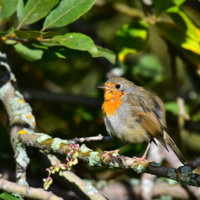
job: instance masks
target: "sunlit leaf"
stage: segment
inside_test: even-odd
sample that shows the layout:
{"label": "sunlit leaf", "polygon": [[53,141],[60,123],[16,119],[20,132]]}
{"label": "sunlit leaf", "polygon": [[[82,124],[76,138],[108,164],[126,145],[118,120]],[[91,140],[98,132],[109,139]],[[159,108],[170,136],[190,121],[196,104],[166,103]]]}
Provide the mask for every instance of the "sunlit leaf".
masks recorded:
{"label": "sunlit leaf", "polygon": [[89,37],[83,34],[79,33],[68,33],[62,36],[57,36],[53,38],[53,42],[54,41],[58,42],[64,46],[65,46],[72,49],[84,51],[88,51],[94,54],[96,53],[97,55],[98,51],[97,48],[94,43],[92,39]]}
{"label": "sunlit leaf", "polygon": [[23,58],[29,61],[34,61],[38,60],[42,58],[43,52],[42,50],[35,49],[31,49],[19,43],[18,42],[15,46],[14,44],[15,51]]}
{"label": "sunlit leaf", "polygon": [[112,51],[108,49],[100,47],[101,46],[97,46],[98,51],[97,55],[95,52],[95,54],[91,53],[92,57],[104,57],[109,60],[112,64],[115,64],[116,60],[116,54]]}
{"label": "sunlit leaf", "polygon": [[200,49],[199,42],[196,41],[186,36],[184,32],[179,29],[176,25],[169,23],[162,22],[158,22],[157,24],[156,22],[156,27],[159,28],[160,32],[162,32],[163,35],[175,45],[177,45],[177,47],[180,47],[184,49],[189,50],[197,54],[200,54]]}
{"label": "sunlit leaf", "polygon": [[19,24],[18,28],[24,25],[33,23],[37,21],[47,15],[53,7],[57,4],[59,0],[28,0],[25,6],[24,7],[21,1],[17,11],[18,15]]}
{"label": "sunlit leaf", "polygon": [[147,47],[148,41],[148,23],[144,21],[140,20],[141,21],[135,21],[134,23],[130,24],[125,24],[121,29],[117,31],[115,39],[115,43],[118,51],[119,60],[122,61],[123,61],[128,54],[132,53],[136,53],[143,50]]}
{"label": "sunlit leaf", "polygon": [[167,10],[173,7],[175,7],[179,6],[187,0],[153,0],[154,5],[155,9],[156,15],[158,15]]}
{"label": "sunlit leaf", "polygon": [[200,29],[197,27],[196,26],[184,11],[179,8],[178,9],[174,9],[167,12],[168,14],[173,20],[176,26],[180,28],[181,30],[185,32],[186,35],[195,40],[199,42],[200,42]]}
{"label": "sunlit leaf", "polygon": [[186,59],[193,63],[199,70],[200,68],[200,51],[199,42],[190,38],[181,30],[174,24],[164,22],[160,22],[155,24],[161,34],[169,41],[174,45],[174,46],[184,57]]}
{"label": "sunlit leaf", "polygon": [[2,8],[0,5],[0,19],[2,18],[4,20],[10,17],[15,11],[17,7],[18,1],[19,0],[3,0],[2,3]]}
{"label": "sunlit leaf", "polygon": [[76,20],[90,9],[95,2],[95,0],[62,0],[58,6],[46,17],[42,30],[64,26],[65,26]]}

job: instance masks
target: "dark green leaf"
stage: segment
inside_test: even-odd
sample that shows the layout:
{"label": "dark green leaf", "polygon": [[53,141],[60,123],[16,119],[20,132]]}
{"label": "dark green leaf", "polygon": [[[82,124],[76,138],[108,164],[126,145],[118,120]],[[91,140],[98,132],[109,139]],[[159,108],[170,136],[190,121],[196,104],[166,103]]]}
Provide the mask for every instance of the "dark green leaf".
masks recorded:
{"label": "dark green leaf", "polygon": [[92,53],[93,54],[98,54],[98,52],[97,48],[94,43],[92,39],[89,37],[83,34],[79,33],[68,33],[62,36],[58,36],[54,37],[52,41],[58,42],[64,46],[65,46],[72,49],[84,51],[88,51]]}
{"label": "dark green leaf", "polygon": [[26,31],[16,30],[14,31],[15,33],[18,37],[18,38],[29,39],[35,39],[39,37],[40,37],[40,32],[38,31]]}
{"label": "dark green leaf", "polygon": [[115,64],[116,60],[116,54],[110,50],[105,48],[103,48],[99,46],[97,46],[98,52],[99,53],[95,54],[91,53],[92,57],[104,57],[109,60],[112,64]]}
{"label": "dark green leaf", "polygon": [[0,34],[0,36],[7,36],[12,33],[14,32],[14,28],[12,26],[10,29],[5,32],[6,31],[1,31]]}
{"label": "dark green leaf", "polygon": [[19,53],[21,57],[22,57],[27,60],[31,61],[35,61],[41,59],[43,54],[43,51],[41,50],[34,49],[30,49],[27,47],[19,43],[15,45],[14,46],[14,47],[17,53]]}
{"label": "dark green leaf", "polygon": [[57,4],[59,0],[28,0],[25,6],[22,6],[22,4],[20,1],[20,5],[18,11],[18,16],[19,24],[18,28],[19,28],[24,25],[33,23],[37,21],[47,15],[53,7]]}
{"label": "dark green leaf", "polygon": [[200,55],[191,51],[178,47],[177,46],[177,50],[183,55],[185,59],[189,60],[197,69],[200,69]]}
{"label": "dark green leaf", "polygon": [[56,36],[61,35],[61,34],[57,32],[50,31],[48,32],[41,32],[43,38],[50,38]]}
{"label": "dark green leaf", "polygon": [[14,31],[19,38],[30,39],[35,39],[40,37],[43,38],[49,38],[60,35],[60,33],[51,31],[47,32],[43,32],[35,31],[31,30],[33,31],[24,31],[20,30],[16,30]]}
{"label": "dark green leaf", "polygon": [[175,6],[179,6],[185,1],[187,0],[153,0],[154,5],[155,9],[156,15],[158,15],[167,10],[168,9],[169,9]]}
{"label": "dark green leaf", "polygon": [[4,20],[10,17],[15,11],[17,7],[18,1],[19,0],[3,0],[2,7],[0,9],[0,18],[2,18]]}
{"label": "dark green leaf", "polygon": [[20,200],[20,199],[15,197],[12,195],[8,193],[5,192],[0,195],[0,199],[5,200]]}
{"label": "dark green leaf", "polygon": [[178,47],[191,51],[200,55],[200,51],[199,42],[194,40],[189,37],[175,25],[170,23],[163,22],[159,22],[155,24],[157,27],[164,36],[165,37],[171,42]]}
{"label": "dark green leaf", "polygon": [[8,33],[7,32],[0,31],[0,37],[4,36]]}
{"label": "dark green leaf", "polygon": [[196,40],[192,39],[189,37],[188,37],[186,33],[179,28],[174,24],[163,22],[158,22],[160,23],[156,23],[156,27],[158,28],[160,33],[169,41],[173,44],[176,49],[184,56],[184,58],[188,60],[192,63],[199,69],[200,69],[200,53],[199,42]]}
{"label": "dark green leaf", "polygon": [[121,29],[117,31],[115,38],[115,42],[118,52],[118,56],[120,61],[123,61],[128,54],[132,53],[136,53],[143,50],[143,49],[147,47],[148,41],[148,23],[144,21],[140,20],[141,21],[135,21],[134,23],[130,24],[125,24]]}
{"label": "dark green leaf", "polygon": [[65,26],[76,20],[90,9],[95,2],[95,0],[62,0],[58,6],[47,16],[43,26],[43,30],[51,28],[53,28]]}
{"label": "dark green leaf", "polygon": [[169,11],[168,10],[168,14],[173,20],[175,25],[181,30],[189,37],[192,39],[200,42],[200,30],[193,22],[185,12],[179,8],[180,9],[173,9]]}
{"label": "dark green leaf", "polygon": [[[55,46],[51,47],[47,47],[46,51],[45,49],[42,57],[43,60],[50,61],[55,60],[59,57],[60,58],[66,59],[67,58],[88,58],[86,57],[90,58],[91,57],[89,53],[86,51],[82,51],[70,49],[66,47],[62,46]],[[35,47],[40,48],[42,48],[37,45],[34,45]],[[43,47],[44,49],[44,46]]]}

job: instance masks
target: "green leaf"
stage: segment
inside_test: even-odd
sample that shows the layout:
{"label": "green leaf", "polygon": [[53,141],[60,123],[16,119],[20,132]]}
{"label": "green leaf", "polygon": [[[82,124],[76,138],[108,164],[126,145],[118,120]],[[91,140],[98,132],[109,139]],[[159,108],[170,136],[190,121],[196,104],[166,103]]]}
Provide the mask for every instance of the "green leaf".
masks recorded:
{"label": "green leaf", "polygon": [[21,20],[24,16],[24,4],[23,0],[18,0],[17,11],[18,22],[19,20],[20,22],[20,18]]}
{"label": "green leaf", "polygon": [[24,7],[21,1],[19,6],[18,7],[18,11],[17,9],[18,14],[18,18],[19,22],[18,29],[22,26],[27,24],[31,24],[37,21],[47,15],[53,7],[57,4],[59,0],[28,0],[25,6]]}
{"label": "green leaf", "polygon": [[7,200],[20,200],[20,199],[15,197],[8,193],[5,192],[0,195],[0,199]]}
{"label": "green leaf", "polygon": [[28,39],[32,39],[41,38],[39,37],[44,38],[49,38],[60,35],[60,33],[51,31],[47,32],[32,31],[34,30],[28,31],[16,30],[14,31],[15,33],[18,37],[19,38]]}
{"label": "green leaf", "polygon": [[140,77],[140,75],[143,80],[145,78],[154,79],[158,78],[157,79],[161,76],[162,76],[163,71],[163,67],[159,60],[156,56],[149,54],[145,54],[137,61],[139,62],[135,63],[132,69],[133,74]]}
{"label": "green leaf", "polygon": [[21,57],[29,61],[34,61],[38,60],[42,58],[43,52],[42,50],[32,49],[29,48],[19,43],[18,42],[15,46],[14,44],[15,51],[19,54],[20,54]]}
{"label": "green leaf", "polygon": [[175,25],[181,29],[184,33],[192,39],[197,41],[200,42],[200,29],[197,27],[196,26],[184,11],[179,8],[180,9],[174,9],[167,12],[169,16],[173,19]]}
{"label": "green leaf", "polygon": [[165,107],[166,111],[168,111],[174,114],[174,115],[178,115],[178,106],[176,102],[167,102],[169,103],[165,103]]}
{"label": "green leaf", "polygon": [[200,69],[200,55],[188,50],[182,48],[176,47],[183,56],[183,57],[189,61],[198,69]]}
{"label": "green leaf", "polygon": [[160,15],[163,12],[174,7],[179,6],[187,0],[153,0],[154,5],[155,9],[156,15]]}
{"label": "green leaf", "polygon": [[117,31],[115,38],[115,42],[119,55],[118,53],[119,60],[123,62],[126,56],[131,53],[136,53],[146,48],[148,43],[148,23],[144,21],[140,20],[135,22],[131,24],[125,24],[121,29]]}
{"label": "green leaf", "polygon": [[0,31],[0,37],[4,36],[8,33],[7,32]]}
{"label": "green leaf", "polygon": [[179,28],[174,24],[164,22],[160,22],[155,24],[161,34],[169,41],[173,44],[176,49],[184,56],[182,57],[186,59],[191,62],[193,63],[196,68],[200,69],[200,51],[199,42],[196,40],[192,39],[186,35],[186,33]]}
{"label": "green leaf", "polygon": [[45,38],[50,38],[56,36],[61,35],[61,34],[57,32],[50,31],[48,32],[41,32],[42,37]]}
{"label": "green leaf", "polygon": [[0,18],[2,18],[4,20],[10,17],[15,11],[17,7],[18,1],[19,0],[3,0],[2,4],[2,8],[0,5]]}
{"label": "green leaf", "polygon": [[98,51],[97,55],[95,52],[95,54],[91,53],[92,57],[104,57],[108,60],[113,64],[115,64],[116,60],[116,54],[112,51],[108,49],[100,47],[101,46],[97,46]]}
{"label": "green leaf", "polygon": [[84,51],[87,51],[93,54],[98,54],[98,52],[97,48],[94,43],[92,39],[89,37],[83,34],[79,33],[68,33],[62,36],[58,36],[54,37],[52,41],[54,42],[58,42],[64,46],[65,46],[72,49]]}
{"label": "green leaf", "polygon": [[95,2],[97,0],[62,0],[58,6],[46,17],[43,27],[42,31],[46,29],[53,28],[55,28],[65,26],[71,23],[76,20],[90,9]]}
{"label": "green leaf", "polygon": [[156,23],[156,26],[164,36],[165,37],[176,46],[193,52],[197,54],[200,54],[200,51],[199,42],[194,40],[189,37],[175,25],[170,23],[164,22],[160,22]]}
{"label": "green leaf", "polygon": [[14,31],[15,33],[18,37],[18,38],[29,39],[35,39],[39,37],[40,37],[40,32],[38,31],[26,31],[16,30]]}
{"label": "green leaf", "polygon": [[[165,102],[165,107],[166,111],[168,111],[174,114],[174,115],[178,115],[178,107],[177,102],[167,102],[166,104]],[[184,105],[184,109],[186,112],[187,114],[189,110],[189,109],[187,105]]]}
{"label": "green leaf", "polygon": [[0,31],[0,36],[7,36],[12,33],[14,32],[14,28],[12,27],[10,27],[9,30],[5,31],[7,32],[3,31]]}
{"label": "green leaf", "polygon": [[42,59],[49,61],[50,60],[56,60],[57,58],[57,57],[65,59],[68,58],[88,58],[86,57],[90,58],[91,57],[89,53],[86,51],[82,51],[70,49],[66,47],[62,46],[54,46],[52,47],[47,47],[48,49],[44,51],[44,53]]}

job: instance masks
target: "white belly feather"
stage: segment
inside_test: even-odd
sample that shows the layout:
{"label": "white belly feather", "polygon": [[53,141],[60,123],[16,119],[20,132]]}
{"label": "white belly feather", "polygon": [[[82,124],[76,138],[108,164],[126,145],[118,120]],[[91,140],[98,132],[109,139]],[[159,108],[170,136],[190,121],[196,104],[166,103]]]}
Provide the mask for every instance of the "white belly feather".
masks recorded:
{"label": "white belly feather", "polygon": [[[112,136],[113,136],[123,141],[123,142],[132,143],[139,143],[145,141],[149,142],[149,136],[145,130],[140,123],[135,121],[134,117],[130,118],[132,119],[127,119],[124,113],[120,113],[120,118],[118,112],[120,112],[120,109],[118,109],[112,116],[108,117],[109,116],[104,116],[104,120],[106,127],[107,132]],[[124,111],[122,108],[122,112]]]}

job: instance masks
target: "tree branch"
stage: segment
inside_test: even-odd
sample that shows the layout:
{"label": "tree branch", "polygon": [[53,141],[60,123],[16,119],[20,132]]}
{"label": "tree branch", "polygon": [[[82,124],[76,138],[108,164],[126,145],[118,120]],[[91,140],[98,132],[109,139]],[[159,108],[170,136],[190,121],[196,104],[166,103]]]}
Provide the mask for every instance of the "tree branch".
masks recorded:
{"label": "tree branch", "polygon": [[19,194],[24,197],[37,199],[38,200],[63,200],[62,198],[58,197],[52,193],[50,192],[48,192],[42,189],[38,189],[30,187],[22,186],[21,186],[17,184],[0,178],[0,190],[6,192]]}
{"label": "tree branch", "polygon": [[[197,159],[190,163],[180,167],[176,169],[171,167],[163,166],[159,163],[146,161],[142,162],[135,162],[134,158],[127,157],[114,154],[109,154],[105,152],[104,153],[100,153],[87,148],[85,144],[84,144],[77,150],[78,158],[83,160],[87,162],[90,166],[94,167],[101,166],[106,166],[110,168],[117,169],[131,169],[139,173],[147,173],[161,177],[172,179],[177,181],[184,185],[200,186],[200,175],[192,172],[196,167],[200,165],[200,158]],[[19,131],[19,139],[24,145],[29,146],[35,147],[48,152],[52,152],[67,156],[72,149],[69,142],[66,140],[62,140],[58,138],[54,138],[54,139],[47,135],[41,133],[35,133],[27,129],[23,129],[21,135]]]}
{"label": "tree branch", "polygon": [[[106,198],[101,195],[96,188],[95,188],[90,184],[88,184],[81,179],[72,172],[70,171],[65,170],[62,174],[62,177],[66,179],[67,180],[67,184],[72,190],[73,191],[82,199],[87,199],[89,198],[91,200],[106,200]],[[50,160],[52,166],[60,162],[57,158],[56,156],[52,155],[48,155],[48,159]]]}

